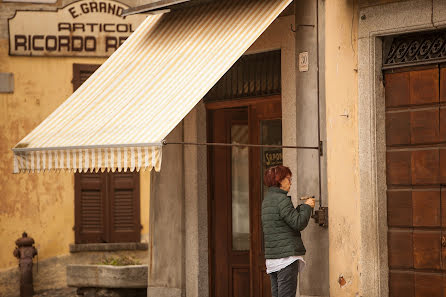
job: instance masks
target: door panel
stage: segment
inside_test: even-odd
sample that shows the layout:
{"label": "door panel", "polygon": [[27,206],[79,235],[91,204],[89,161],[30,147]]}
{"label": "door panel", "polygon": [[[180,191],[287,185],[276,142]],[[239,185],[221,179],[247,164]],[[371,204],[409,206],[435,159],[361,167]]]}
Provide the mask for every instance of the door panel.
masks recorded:
{"label": "door panel", "polygon": [[391,190],[387,192],[387,198],[388,220],[388,226],[393,227],[411,227],[413,223],[412,193],[412,190]]}
{"label": "door panel", "polygon": [[[446,96],[446,71],[435,66],[430,69],[400,71],[396,73],[386,73],[386,159],[388,239],[389,291],[389,296],[395,297],[416,296],[439,296],[446,297],[445,293],[446,249],[446,196],[441,190],[442,182],[446,181],[446,155],[444,147],[446,143],[445,127],[446,122],[445,115],[440,103],[440,84],[442,102]],[[440,82],[440,71],[443,77]]]}
{"label": "door panel", "polygon": [[441,247],[440,243],[441,231],[425,231],[415,230],[413,233],[413,246],[414,268],[419,269],[427,269],[440,270],[441,266]]}
{"label": "door panel", "polygon": [[390,271],[389,276],[389,297],[415,297],[415,274],[411,271]]}
{"label": "door panel", "polygon": [[395,145],[410,144],[411,140],[411,113],[407,111],[405,112],[389,113],[386,118],[386,131],[387,129],[386,139],[387,145]]}
{"label": "door panel", "polygon": [[407,185],[411,184],[411,151],[387,151],[387,185]]}
{"label": "door panel", "polygon": [[440,211],[441,207],[440,202],[440,191],[436,190],[426,191],[422,190],[412,191],[413,211],[413,227],[440,227]]}
{"label": "door panel", "polygon": [[412,162],[411,166],[412,172],[412,184],[417,185],[430,185],[438,183],[439,171],[439,149],[431,149],[429,150],[423,150],[413,151],[411,156],[412,158]]}
{"label": "door panel", "polygon": [[443,297],[443,278],[442,274],[428,273],[415,273],[415,297]]}
{"label": "door panel", "polygon": [[432,103],[439,103],[439,72],[438,68],[431,69],[414,71],[410,71],[410,105],[416,105]]}
{"label": "door panel", "polygon": [[250,280],[249,269],[247,268],[240,268],[234,267],[232,272],[233,282],[232,280],[233,286],[232,284],[233,292],[233,297],[245,297],[249,296],[250,287]]}
{"label": "door panel", "polygon": [[[269,297],[271,293],[269,277],[266,273],[263,251],[263,235],[260,221],[262,186],[261,148],[209,146],[210,215],[211,228],[211,295],[219,297],[246,297],[250,296]],[[252,101],[244,107],[230,108],[227,103],[224,109],[208,110],[209,124],[208,142],[212,142],[241,144],[246,143],[261,144],[261,121],[268,120],[274,120],[280,124],[275,131],[281,144],[281,114],[280,97],[266,100]]]}
{"label": "door panel", "polygon": [[401,72],[399,73],[390,73],[385,75],[386,84],[385,95],[386,107],[392,107],[405,106],[410,104],[410,82],[409,84],[410,78],[410,72]]}
{"label": "door panel", "polygon": [[388,234],[389,258],[389,267],[394,269],[409,268],[413,268],[414,263],[413,250],[413,232],[410,230],[390,230]]}
{"label": "door panel", "polygon": [[[233,294],[249,296],[249,286],[244,285],[243,278],[249,275],[249,243],[248,250],[233,249],[234,245],[238,248],[240,243],[237,236],[233,236],[233,217],[232,213],[233,205],[233,196],[238,194],[239,185],[233,185],[232,173],[233,161],[231,147],[210,147],[211,163],[212,213],[212,218],[213,276],[214,296],[230,296]],[[234,133],[232,127],[233,123],[246,126],[248,117],[247,109],[240,109],[236,110],[219,110],[212,112],[211,117],[212,134],[211,135],[211,142],[227,143],[231,142],[231,132]],[[236,182],[238,177],[242,179],[247,172],[237,172],[235,180]],[[242,130],[240,137],[248,139],[248,135],[243,135],[243,133],[248,133],[248,130]],[[239,270],[234,270],[235,266]]]}
{"label": "door panel", "polygon": [[410,123],[411,131],[410,129],[411,139],[411,143],[414,144],[435,143],[439,141],[440,128],[439,123],[439,111],[438,106],[432,109],[415,111],[410,113]]}

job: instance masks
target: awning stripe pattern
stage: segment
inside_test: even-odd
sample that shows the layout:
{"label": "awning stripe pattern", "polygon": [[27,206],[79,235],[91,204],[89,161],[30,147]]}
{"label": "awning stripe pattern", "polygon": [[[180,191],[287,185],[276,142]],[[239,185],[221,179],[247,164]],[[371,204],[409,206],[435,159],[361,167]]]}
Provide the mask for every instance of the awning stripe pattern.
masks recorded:
{"label": "awning stripe pattern", "polygon": [[246,0],[242,1],[228,0],[148,17],[116,52],[74,93],[13,149],[15,157],[14,172],[55,170],[90,171],[138,170],[144,168],[160,170],[163,140],[286,7],[292,0]]}

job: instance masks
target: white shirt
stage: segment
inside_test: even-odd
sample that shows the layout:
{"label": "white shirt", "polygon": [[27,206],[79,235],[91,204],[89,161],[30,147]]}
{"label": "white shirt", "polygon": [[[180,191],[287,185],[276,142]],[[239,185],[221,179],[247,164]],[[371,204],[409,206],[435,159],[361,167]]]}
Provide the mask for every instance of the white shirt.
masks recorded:
{"label": "white shirt", "polygon": [[279,271],[298,260],[299,262],[299,267],[298,269],[299,273],[303,271],[305,267],[306,263],[302,257],[303,256],[290,256],[290,257],[275,259],[266,259],[266,263],[267,273],[268,274]]}

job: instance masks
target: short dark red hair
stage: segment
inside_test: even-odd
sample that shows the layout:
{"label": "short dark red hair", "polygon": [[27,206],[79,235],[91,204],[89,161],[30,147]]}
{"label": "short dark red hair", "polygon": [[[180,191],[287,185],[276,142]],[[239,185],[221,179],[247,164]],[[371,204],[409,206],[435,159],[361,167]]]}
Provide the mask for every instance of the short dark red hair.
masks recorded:
{"label": "short dark red hair", "polygon": [[288,176],[292,176],[291,170],[287,167],[282,165],[278,165],[278,166],[271,167],[266,170],[264,174],[264,185],[269,186],[267,187],[275,186],[280,187],[280,181],[281,181]]}

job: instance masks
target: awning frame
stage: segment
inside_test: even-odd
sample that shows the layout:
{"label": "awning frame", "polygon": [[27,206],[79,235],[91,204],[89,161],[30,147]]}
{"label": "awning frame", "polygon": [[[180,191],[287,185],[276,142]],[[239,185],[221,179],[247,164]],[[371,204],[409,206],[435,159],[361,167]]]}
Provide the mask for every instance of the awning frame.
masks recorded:
{"label": "awning frame", "polygon": [[45,151],[68,150],[72,150],[95,149],[104,149],[115,148],[138,147],[160,147],[164,145],[163,143],[137,143],[135,144],[128,144],[94,145],[75,146],[57,147],[53,147],[31,148],[12,148],[13,153],[14,152],[24,152],[41,151]]}

